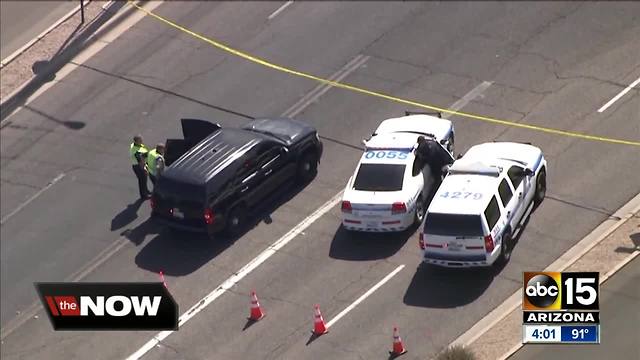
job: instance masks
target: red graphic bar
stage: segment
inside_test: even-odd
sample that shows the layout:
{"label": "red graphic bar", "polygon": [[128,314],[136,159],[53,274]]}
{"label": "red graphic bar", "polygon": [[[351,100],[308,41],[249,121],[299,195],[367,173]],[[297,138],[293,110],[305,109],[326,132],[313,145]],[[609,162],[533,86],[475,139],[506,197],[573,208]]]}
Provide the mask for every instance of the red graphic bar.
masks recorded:
{"label": "red graphic bar", "polygon": [[52,297],[50,296],[45,296],[46,301],[53,316],[59,316],[59,313],[55,305],[55,303]]}

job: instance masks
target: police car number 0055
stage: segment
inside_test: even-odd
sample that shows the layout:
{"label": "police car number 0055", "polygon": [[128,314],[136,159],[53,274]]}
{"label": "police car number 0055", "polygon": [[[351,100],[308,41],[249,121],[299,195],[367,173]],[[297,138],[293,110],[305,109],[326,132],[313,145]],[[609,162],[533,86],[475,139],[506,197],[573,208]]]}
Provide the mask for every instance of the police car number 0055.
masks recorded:
{"label": "police car number 0055", "polygon": [[365,159],[370,159],[374,158],[381,159],[385,158],[390,159],[406,159],[408,155],[408,153],[407,152],[395,151],[368,151],[365,155]]}
{"label": "police car number 0055", "polygon": [[439,196],[443,198],[458,199],[467,199],[480,200],[482,197],[482,193],[465,192],[461,192],[458,191],[454,192],[444,192]]}

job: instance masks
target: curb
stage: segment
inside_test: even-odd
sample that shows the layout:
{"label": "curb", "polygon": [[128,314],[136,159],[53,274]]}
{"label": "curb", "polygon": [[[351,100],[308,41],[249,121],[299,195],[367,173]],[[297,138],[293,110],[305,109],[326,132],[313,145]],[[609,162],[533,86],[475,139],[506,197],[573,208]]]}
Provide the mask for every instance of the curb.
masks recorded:
{"label": "curb", "polygon": [[[69,12],[44,31],[21,47],[5,58],[0,62],[0,69],[3,68],[14,60],[20,55],[29,49],[35,44],[55,29],[74,15],[80,10],[81,6],[79,5]],[[88,5],[92,0],[82,0],[84,6]]]}
{"label": "curb", "polygon": [[[10,122],[9,118],[18,110],[23,103],[28,103],[31,96],[36,93],[41,86],[48,82],[47,79],[61,69],[69,60],[74,58],[78,54],[64,54],[70,49],[76,38],[70,42],[69,46],[60,52],[60,55],[48,60],[46,68],[40,74],[34,74],[27,80],[0,101],[0,129]],[[109,1],[102,5],[100,11],[96,17],[85,22],[83,31],[94,25],[100,18],[103,14],[109,12],[109,8],[119,2],[115,1]],[[95,40],[95,36],[100,32],[105,24],[109,23],[118,16],[114,11],[112,18],[108,19],[96,29],[93,34],[87,35],[78,51],[81,51],[83,47]],[[48,30],[47,34],[71,18],[73,13],[69,14],[55,24]],[[29,48],[27,48],[17,55],[24,53]],[[33,41],[32,46],[38,41]],[[41,36],[38,40],[42,40]]]}
{"label": "curb", "polygon": [[[640,192],[592,231],[542,271],[562,271],[569,267],[631,218],[640,211]],[[465,347],[469,347],[479,338],[508,316],[521,305],[522,288],[519,288],[500,305],[477,322],[470,328],[453,341],[448,346],[460,345]],[[615,266],[605,277],[610,277],[614,271],[619,270],[622,266]],[[503,355],[498,359],[504,359],[513,353],[509,352]],[[518,348],[514,348],[516,352],[522,344],[520,344]]]}
{"label": "curb", "polygon": [[[636,258],[640,253],[640,252],[634,252],[626,258],[614,266],[610,271],[603,275],[599,283],[600,287],[608,280],[619,271],[626,265]],[[526,345],[521,343],[516,345],[501,356],[498,360],[505,360],[509,358],[516,353],[516,352]]]}

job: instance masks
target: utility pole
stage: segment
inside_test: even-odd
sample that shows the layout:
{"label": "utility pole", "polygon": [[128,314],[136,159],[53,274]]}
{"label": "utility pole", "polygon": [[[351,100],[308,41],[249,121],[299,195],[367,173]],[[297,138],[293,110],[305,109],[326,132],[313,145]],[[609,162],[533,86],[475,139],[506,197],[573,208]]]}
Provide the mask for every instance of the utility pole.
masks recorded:
{"label": "utility pole", "polygon": [[85,19],[84,12],[84,0],[80,0],[81,19],[81,23],[84,24]]}

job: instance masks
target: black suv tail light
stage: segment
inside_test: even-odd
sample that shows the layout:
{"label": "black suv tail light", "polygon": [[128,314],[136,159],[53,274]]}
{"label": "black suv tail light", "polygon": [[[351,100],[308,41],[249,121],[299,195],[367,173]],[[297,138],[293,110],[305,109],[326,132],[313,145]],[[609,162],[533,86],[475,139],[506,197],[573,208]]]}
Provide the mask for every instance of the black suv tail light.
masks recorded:
{"label": "black suv tail light", "polygon": [[212,210],[208,208],[207,207],[204,211],[204,215],[203,213],[204,219],[206,224],[209,225],[213,224],[214,220],[214,214]]}

